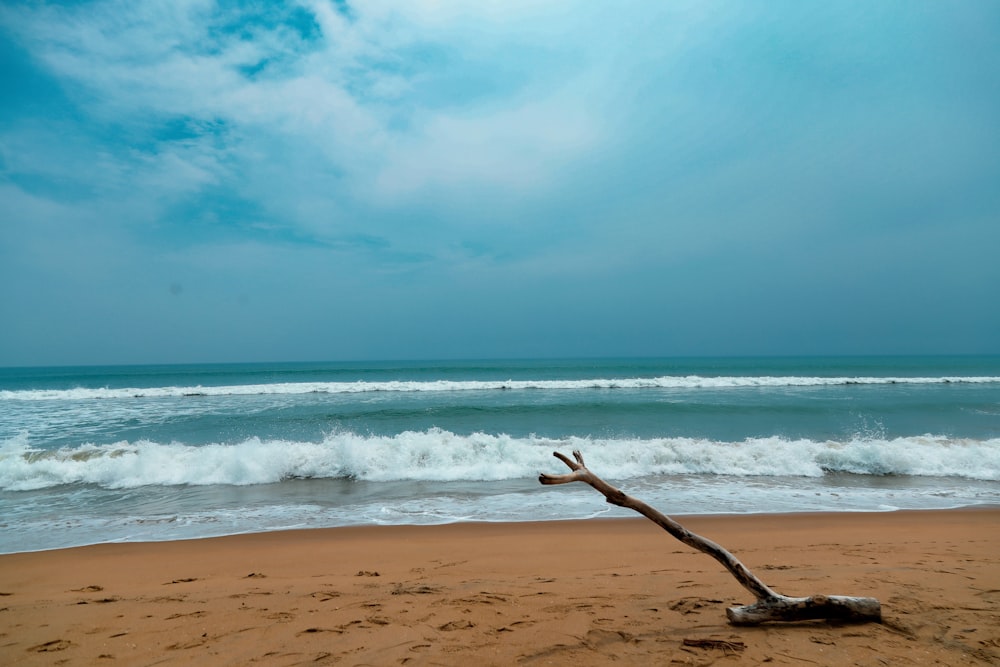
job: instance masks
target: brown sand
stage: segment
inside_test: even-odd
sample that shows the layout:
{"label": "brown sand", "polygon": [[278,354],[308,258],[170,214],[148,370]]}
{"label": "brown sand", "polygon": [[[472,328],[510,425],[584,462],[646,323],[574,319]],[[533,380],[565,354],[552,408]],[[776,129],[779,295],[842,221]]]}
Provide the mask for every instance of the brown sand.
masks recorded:
{"label": "brown sand", "polygon": [[716,561],[681,544],[645,519],[521,524],[473,524],[430,527],[382,527],[283,532],[180,542],[106,545],[47,552],[0,556],[0,664],[7,665],[396,665],[758,665],[1000,665],[1000,509],[935,512],[678,518],[687,527],[724,545],[777,591],[788,595],[833,594],[874,596],[882,600],[884,623],[859,625],[817,622],[740,629],[726,624],[725,607],[753,600]]}

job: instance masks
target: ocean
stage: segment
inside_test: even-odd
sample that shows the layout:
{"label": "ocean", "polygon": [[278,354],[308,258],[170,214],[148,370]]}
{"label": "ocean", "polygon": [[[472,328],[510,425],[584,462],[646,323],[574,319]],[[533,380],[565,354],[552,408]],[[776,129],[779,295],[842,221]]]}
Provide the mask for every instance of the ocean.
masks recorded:
{"label": "ocean", "polygon": [[173,540],[272,530],[357,525],[546,520],[631,516],[583,484],[543,487],[536,481],[539,472],[567,472],[551,452],[581,450],[591,471],[668,514],[890,511],[1000,504],[1000,356],[935,357],[619,359],[237,364],[0,369],[0,553],[32,551],[104,542]]}

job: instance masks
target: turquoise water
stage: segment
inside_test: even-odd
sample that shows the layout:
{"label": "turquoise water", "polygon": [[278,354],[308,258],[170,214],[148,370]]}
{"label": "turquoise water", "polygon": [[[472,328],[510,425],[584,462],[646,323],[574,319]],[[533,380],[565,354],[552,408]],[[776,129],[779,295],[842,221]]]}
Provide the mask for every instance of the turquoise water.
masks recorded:
{"label": "turquoise water", "polygon": [[535,478],[540,471],[561,472],[551,451],[581,449],[594,471],[668,513],[858,511],[993,504],[1000,500],[1000,357],[867,357],[334,363],[0,369],[0,551],[32,550],[112,540],[159,540],[285,528],[359,524],[554,519],[618,515],[586,487],[540,487]]}

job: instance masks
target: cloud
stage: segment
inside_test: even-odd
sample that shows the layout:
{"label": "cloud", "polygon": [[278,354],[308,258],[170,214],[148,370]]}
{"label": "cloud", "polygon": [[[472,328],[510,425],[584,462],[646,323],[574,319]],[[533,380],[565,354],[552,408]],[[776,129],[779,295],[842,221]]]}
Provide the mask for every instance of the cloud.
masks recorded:
{"label": "cloud", "polygon": [[[263,327],[243,309],[251,299],[327,335],[348,319],[359,328],[354,341],[375,341],[374,330],[395,320],[377,307],[425,315],[422,339],[431,345],[439,326],[496,343],[517,327],[500,323],[527,313],[536,332],[585,331],[602,345],[622,335],[620,350],[653,350],[669,319],[672,339],[693,349],[706,339],[690,321],[721,326],[723,309],[751,316],[790,302],[836,332],[847,303],[861,304],[871,320],[883,318],[874,295],[892,295],[912,320],[919,319],[920,297],[904,285],[932,276],[940,294],[979,296],[1000,279],[987,262],[959,263],[962,244],[995,248],[1000,162],[999,50],[988,29],[998,12],[989,2],[972,2],[955,11],[906,4],[809,6],[794,2],[739,8],[709,3],[422,2],[341,2],[219,3],[208,0],[142,2],[99,0],[75,4],[6,3],[0,9],[0,30],[8,40],[0,55],[14,92],[0,101],[0,202],[10,214],[0,231],[8,262],[0,278],[50,286],[16,298],[20,308],[35,302],[75,312],[56,283],[91,287],[102,312],[136,310],[156,320],[147,305],[183,286],[167,303],[176,316],[226,326],[219,313]],[[758,329],[795,344],[795,317],[780,311]],[[325,320],[306,304],[332,305],[328,293],[337,294],[339,315]],[[987,340],[996,322],[976,313],[979,340]],[[620,322],[630,316],[648,337],[622,333]],[[451,316],[455,302],[471,315],[464,324]],[[542,350],[549,342],[524,339],[524,349]],[[837,316],[823,314],[823,303],[838,304]]]}
{"label": "cloud", "polygon": [[512,197],[550,188],[573,161],[593,148],[599,134],[593,119],[561,100],[540,100],[485,115],[471,114],[434,114],[420,125],[419,135],[402,138],[389,148],[386,165],[375,178],[374,196],[398,199],[431,190],[459,191],[465,188],[499,190]]}
{"label": "cloud", "polygon": [[[522,94],[509,98],[475,89],[467,105],[461,101],[466,68],[459,52],[470,41],[463,26],[480,24],[484,17],[436,4],[411,14],[377,3],[353,8],[346,16],[341,6],[317,1],[255,16],[253,10],[221,9],[208,2],[127,3],[101,2],[75,7],[22,7],[9,10],[3,17],[37,58],[65,84],[91,122],[80,127],[101,145],[101,165],[97,171],[70,169],[106,189],[117,173],[137,174],[142,189],[154,197],[178,199],[222,182],[243,197],[269,210],[282,195],[313,200],[323,191],[329,209],[397,203],[412,197],[445,199],[470,187],[506,195],[550,186],[567,163],[591,147],[598,131],[597,123],[575,102],[575,93],[549,90],[544,99]],[[479,8],[494,25],[523,13],[529,6],[484,5]],[[315,233],[324,230],[315,217],[295,216],[295,206],[277,205],[287,223]],[[447,86],[435,80],[441,74],[409,58],[423,52],[441,55]],[[523,63],[499,93],[537,84]],[[518,58],[504,52],[507,40],[497,34],[482,57]],[[280,179],[271,164],[300,163]],[[434,88],[451,90],[445,98],[425,91]],[[121,142],[107,141],[109,132],[121,132]],[[25,155],[23,146],[11,146],[10,154]],[[55,138],[35,135],[36,146]],[[55,162],[43,157],[36,170]],[[459,44],[438,41],[458,37]],[[184,137],[171,136],[182,126]]]}

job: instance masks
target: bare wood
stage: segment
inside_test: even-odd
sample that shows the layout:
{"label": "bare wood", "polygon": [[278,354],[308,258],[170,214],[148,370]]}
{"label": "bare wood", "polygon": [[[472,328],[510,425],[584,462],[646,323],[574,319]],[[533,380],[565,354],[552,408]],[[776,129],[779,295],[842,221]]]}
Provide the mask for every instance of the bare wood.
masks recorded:
{"label": "bare wood", "polygon": [[688,530],[674,520],[643,502],[631,497],[606,482],[586,468],[582,455],[579,451],[573,451],[575,461],[558,452],[552,454],[570,468],[570,473],[557,475],[543,473],[538,477],[541,484],[550,485],[584,482],[605,496],[607,502],[636,511],[660,526],[678,540],[713,557],[723,565],[741,585],[753,594],[758,601],[753,604],[727,609],[727,617],[733,625],[752,625],[775,621],[795,621],[817,619],[834,619],[864,622],[881,620],[880,602],[875,598],[818,595],[801,598],[793,598],[776,593],[758,578],[727,550],[716,543]]}

